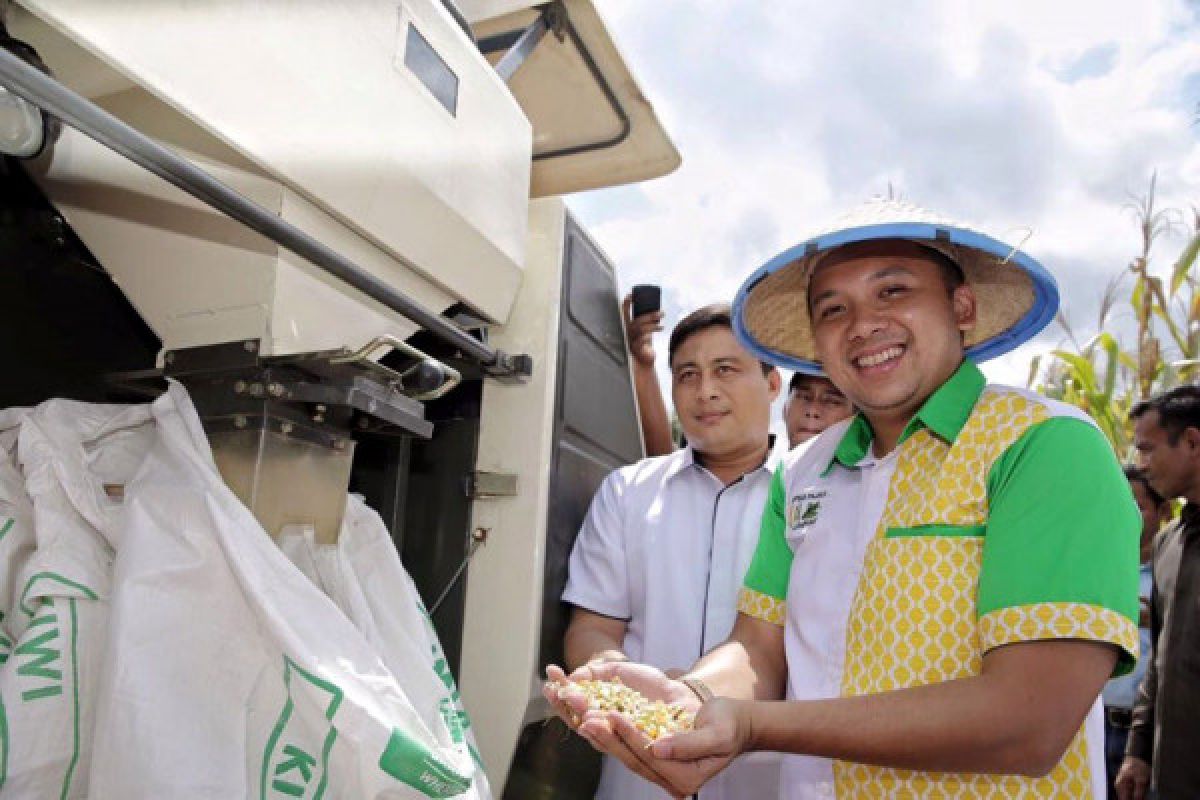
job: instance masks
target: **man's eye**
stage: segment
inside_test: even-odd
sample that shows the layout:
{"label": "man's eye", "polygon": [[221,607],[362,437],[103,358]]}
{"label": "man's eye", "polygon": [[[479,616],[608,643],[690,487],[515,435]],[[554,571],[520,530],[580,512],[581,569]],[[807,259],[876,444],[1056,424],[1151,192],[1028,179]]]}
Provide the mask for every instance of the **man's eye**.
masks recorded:
{"label": "man's eye", "polygon": [[840,305],[829,305],[823,307],[818,310],[818,319],[823,320],[831,318],[844,310],[844,306]]}
{"label": "man's eye", "polygon": [[887,298],[898,296],[908,292],[908,287],[901,285],[892,285],[883,288],[880,294],[882,297]]}

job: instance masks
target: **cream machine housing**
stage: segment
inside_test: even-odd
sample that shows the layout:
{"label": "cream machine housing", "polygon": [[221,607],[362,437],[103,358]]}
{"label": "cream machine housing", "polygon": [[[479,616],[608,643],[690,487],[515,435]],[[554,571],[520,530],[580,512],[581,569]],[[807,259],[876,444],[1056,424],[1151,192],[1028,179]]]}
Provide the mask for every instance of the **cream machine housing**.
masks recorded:
{"label": "cream machine housing", "polygon": [[19,0],[5,4],[0,50],[0,112],[15,121],[0,138],[5,153],[0,188],[0,352],[9,371],[0,391],[0,407],[34,404],[53,397],[112,402],[154,396],[170,377],[186,385],[205,424],[222,475],[273,536],[287,523],[310,522],[324,542],[335,539],[349,488],[381,512],[429,608],[469,711],[490,782],[510,797],[591,797],[597,762],[578,742],[562,742],[537,691],[543,663],[559,659],[565,615],[559,599],[572,542],[592,494],[608,471],[643,454],[612,264],[569,214],[561,195],[657,177],[676,169],[680,159],[590,0],[330,0],[323,2],[216,0]]}

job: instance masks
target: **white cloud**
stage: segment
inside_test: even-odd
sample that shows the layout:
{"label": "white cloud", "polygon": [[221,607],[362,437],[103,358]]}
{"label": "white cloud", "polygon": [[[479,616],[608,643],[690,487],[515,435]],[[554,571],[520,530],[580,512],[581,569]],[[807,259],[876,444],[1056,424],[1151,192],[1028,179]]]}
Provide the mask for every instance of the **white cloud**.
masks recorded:
{"label": "white cloud", "polygon": [[[684,165],[673,175],[644,185],[576,196],[570,204],[614,261],[623,284],[662,283],[669,325],[684,311],[703,303],[730,299],[740,282],[768,257],[892,182],[912,201],[982,225],[1005,240],[1020,240],[1032,228],[1027,248],[1059,277],[1066,310],[1081,329],[1091,324],[1106,279],[1137,253],[1138,237],[1124,205],[1158,171],[1161,203],[1184,208],[1200,201],[1200,148],[1193,119],[1200,96],[1200,32],[1189,4],[1176,0],[1132,3],[1085,0],[982,2],[730,3],[725,0],[607,0],[600,5],[623,52],[683,153]],[[1029,355],[1055,345],[1061,334],[1054,331],[988,368],[994,377],[1024,384]],[[1162,243],[1156,268],[1162,270],[1181,244],[1179,239]]]}

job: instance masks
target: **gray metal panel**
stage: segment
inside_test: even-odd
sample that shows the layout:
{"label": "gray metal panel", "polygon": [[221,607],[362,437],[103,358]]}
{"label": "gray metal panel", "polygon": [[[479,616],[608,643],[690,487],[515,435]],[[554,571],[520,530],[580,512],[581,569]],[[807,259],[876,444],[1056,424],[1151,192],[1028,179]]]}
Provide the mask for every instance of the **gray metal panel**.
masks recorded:
{"label": "gray metal panel", "polygon": [[541,654],[544,662],[561,663],[561,645],[568,612],[559,599],[565,583],[567,558],[592,497],[606,475],[614,468],[640,460],[644,451],[636,419],[636,405],[628,366],[614,270],[571,216],[567,214],[562,308],[568,310],[561,321],[554,447],[552,464]]}
{"label": "gray metal panel", "polygon": [[563,342],[569,345],[579,340],[578,333],[593,343],[617,365],[624,368],[627,362],[625,339],[619,305],[616,301],[615,275],[597,248],[568,217],[564,257],[569,266],[565,279],[565,299],[570,325]]}
{"label": "gray metal panel", "polygon": [[[555,418],[555,433],[548,514],[540,663],[562,663],[562,641],[570,610],[560,599],[565,583],[569,554],[593,496],[608,472],[644,457],[613,268],[568,213],[564,246],[564,275]],[[564,741],[562,727],[537,722],[523,730],[503,797],[510,800],[541,796],[567,800],[592,798],[598,778],[599,760],[594,751],[574,738]]]}

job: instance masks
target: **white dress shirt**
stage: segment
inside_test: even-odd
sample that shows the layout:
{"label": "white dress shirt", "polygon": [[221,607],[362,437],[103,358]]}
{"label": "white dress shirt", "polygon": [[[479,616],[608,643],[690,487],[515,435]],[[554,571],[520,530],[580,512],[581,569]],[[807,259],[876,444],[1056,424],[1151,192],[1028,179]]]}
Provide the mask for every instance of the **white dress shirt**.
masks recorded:
{"label": "white dress shirt", "polygon": [[[665,669],[686,669],[728,636],[736,618],[737,594],[757,543],[762,513],[775,464],[772,458],[727,486],[698,463],[690,446],[665,456],[650,458],[612,472],[597,492],[571,554],[564,601],[590,611],[628,622],[623,651],[630,659]],[[778,757],[774,754],[757,754],[739,759],[710,782],[700,793],[701,800],[754,800],[778,797]],[[609,757],[605,764],[597,800],[660,800],[668,795]]]}

